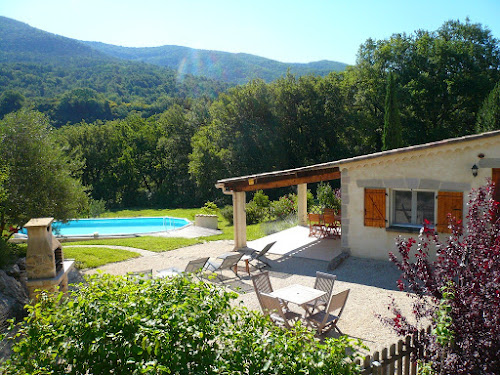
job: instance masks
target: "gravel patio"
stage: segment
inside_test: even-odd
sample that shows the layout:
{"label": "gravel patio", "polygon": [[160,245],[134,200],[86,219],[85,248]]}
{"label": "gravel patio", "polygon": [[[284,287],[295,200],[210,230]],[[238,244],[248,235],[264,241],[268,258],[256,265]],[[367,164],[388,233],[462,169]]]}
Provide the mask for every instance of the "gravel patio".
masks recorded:
{"label": "gravel patio", "polygon": [[[391,329],[383,325],[375,315],[389,316],[388,305],[393,297],[403,311],[409,313],[411,309],[411,298],[396,289],[396,282],[400,274],[393,264],[387,261],[380,261],[351,257],[347,259],[334,271],[327,271],[329,261],[304,257],[308,252],[294,251],[284,252],[279,250],[283,246],[277,246],[278,251],[267,256],[272,267],[268,269],[274,290],[293,284],[300,284],[313,287],[316,271],[328,272],[338,276],[334,288],[334,294],[350,288],[350,294],[344,311],[338,325],[342,332],[352,338],[362,340],[369,348],[370,352],[381,349],[397,342],[399,338]],[[191,246],[162,253],[144,253],[142,257],[106,265],[96,269],[85,270],[84,274],[93,274],[99,270],[112,274],[122,275],[126,273],[152,269],[154,273],[162,269],[172,267],[183,269],[190,260],[206,256],[214,258],[233,249],[233,241],[216,241]],[[240,262],[239,272],[240,278],[236,278],[231,271],[223,271],[224,285],[239,294],[237,301],[250,309],[261,310],[249,276],[245,271],[244,263]],[[270,238],[264,238],[253,244],[259,244],[270,242]],[[333,250],[333,242],[326,246]],[[338,333],[331,331],[328,335],[338,335]],[[251,269],[251,273],[260,272],[255,269]],[[322,248],[316,241],[314,246]],[[324,258],[321,254],[315,258]]]}

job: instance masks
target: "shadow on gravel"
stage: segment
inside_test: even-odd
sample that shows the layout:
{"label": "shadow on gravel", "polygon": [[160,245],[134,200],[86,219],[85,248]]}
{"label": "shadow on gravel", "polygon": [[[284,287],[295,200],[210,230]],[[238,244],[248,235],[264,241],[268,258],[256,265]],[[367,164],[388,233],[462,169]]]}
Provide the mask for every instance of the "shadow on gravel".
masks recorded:
{"label": "shadow on gravel", "polygon": [[284,256],[271,261],[271,276],[282,278],[279,274],[289,275],[294,274],[315,277],[316,271],[328,272],[337,276],[337,280],[342,281],[376,287],[394,291],[398,290],[396,283],[401,274],[395,265],[388,261],[351,257],[348,258],[334,270],[328,270],[328,262],[309,259]]}

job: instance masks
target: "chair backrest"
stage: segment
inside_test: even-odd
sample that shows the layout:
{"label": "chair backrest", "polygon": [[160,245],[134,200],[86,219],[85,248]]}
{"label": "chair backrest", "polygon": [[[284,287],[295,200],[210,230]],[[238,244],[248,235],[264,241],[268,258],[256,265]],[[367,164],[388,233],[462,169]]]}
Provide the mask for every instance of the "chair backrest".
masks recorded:
{"label": "chair backrest", "polygon": [[326,304],[330,301],[333,291],[333,287],[337,276],[319,271],[317,271],[316,276],[314,288],[325,292],[327,293],[319,298],[318,297],[318,301]]}
{"label": "chair backrest", "polygon": [[265,293],[259,293],[260,295],[259,301],[264,314],[270,316],[273,321],[276,322],[276,320],[283,322],[286,327],[291,328],[282,309],[282,306],[278,298],[269,295]]}
{"label": "chair backrest", "polygon": [[308,215],[308,220],[310,225],[318,224],[321,223],[321,216],[320,214],[310,213]]}
{"label": "chair backrest", "polygon": [[221,264],[219,268],[221,270],[225,269],[229,269],[235,266],[239,262],[241,258],[244,254],[242,253],[235,253],[234,255],[230,255],[225,258]]}
{"label": "chair backrest", "polygon": [[323,223],[326,225],[332,225],[336,223],[337,219],[336,219],[334,214],[326,214],[326,212],[323,216]]}
{"label": "chair backrest", "polygon": [[266,293],[260,293],[260,297],[261,307],[264,313],[264,314],[269,315],[273,312],[275,312],[281,315],[280,312],[282,312],[281,305],[279,299],[275,297],[273,297]]}
{"label": "chair backrest", "polygon": [[326,315],[330,314],[335,311],[337,311],[335,315],[339,318],[340,318],[346,303],[350,290],[351,289],[348,289],[344,291],[332,296],[326,310],[327,314]]}
{"label": "chair backrest", "polygon": [[254,288],[257,293],[269,293],[273,292],[273,290],[269,276],[269,271],[264,271],[266,272],[262,272],[252,275],[251,277]]}
{"label": "chair backrest", "polygon": [[332,208],[324,208],[323,213],[325,215],[333,215],[335,214],[335,210]]}
{"label": "chair backrest", "polygon": [[184,272],[187,273],[196,273],[200,271],[205,265],[208,261],[210,257],[203,257],[205,258],[201,258],[190,261],[187,265]]}
{"label": "chair backrest", "polygon": [[257,258],[262,256],[265,255],[276,242],[277,241],[275,241],[268,244],[257,254]]}

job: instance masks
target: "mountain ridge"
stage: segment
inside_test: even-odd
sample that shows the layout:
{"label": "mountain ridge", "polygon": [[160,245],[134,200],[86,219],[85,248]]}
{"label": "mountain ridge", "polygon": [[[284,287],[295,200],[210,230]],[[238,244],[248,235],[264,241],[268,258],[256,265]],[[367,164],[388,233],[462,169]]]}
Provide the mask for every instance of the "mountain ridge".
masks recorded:
{"label": "mountain ridge", "polygon": [[41,30],[19,21],[0,15],[0,62],[47,63],[62,64],[66,62],[82,62],[86,60],[109,62],[121,60],[126,61],[140,62],[172,69],[181,75],[187,75],[200,76],[233,84],[243,84],[253,79],[262,79],[268,83],[284,75],[289,71],[294,74],[300,75],[314,74],[324,76],[333,71],[343,71],[348,64],[326,60],[307,63],[285,63],[246,53],[235,53],[220,51],[197,49],[181,46],[169,45],[154,47],[125,47],[99,42],[83,41],[62,36]]}
{"label": "mountain ridge", "polygon": [[94,48],[99,51],[116,58],[149,63],[154,65],[165,66],[176,70],[182,74],[202,75],[211,78],[239,84],[245,83],[252,79],[259,78],[269,82],[286,74],[288,70],[297,75],[316,74],[324,76],[333,71],[343,71],[347,64],[334,61],[324,60],[306,63],[286,63],[242,52],[236,53],[212,50],[198,49],[183,46],[169,45],[154,47],[126,47],[91,41],[81,41],[85,44]]}

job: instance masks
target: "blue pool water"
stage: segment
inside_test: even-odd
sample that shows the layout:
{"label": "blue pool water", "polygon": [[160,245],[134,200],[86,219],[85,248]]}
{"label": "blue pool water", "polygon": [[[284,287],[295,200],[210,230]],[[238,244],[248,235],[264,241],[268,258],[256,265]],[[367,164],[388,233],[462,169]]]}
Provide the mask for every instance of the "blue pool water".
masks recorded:
{"label": "blue pool water", "polygon": [[[137,234],[166,231],[183,227],[190,223],[187,219],[168,217],[139,217],[135,218],[120,218],[98,219],[89,219],[71,220],[65,223],[55,221],[52,225],[54,235],[59,236],[88,236],[97,233],[100,235],[114,235]],[[27,234],[26,229],[23,228],[22,233]]]}

